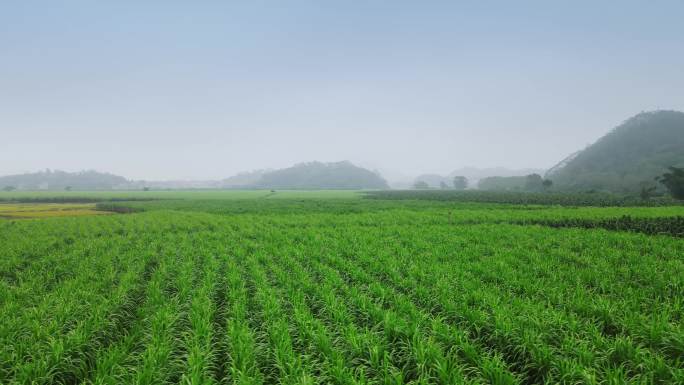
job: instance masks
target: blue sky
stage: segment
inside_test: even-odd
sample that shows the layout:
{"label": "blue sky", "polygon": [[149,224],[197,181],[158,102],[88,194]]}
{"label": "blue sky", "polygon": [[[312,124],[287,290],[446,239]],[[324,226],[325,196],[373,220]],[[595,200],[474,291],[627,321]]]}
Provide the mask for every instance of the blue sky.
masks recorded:
{"label": "blue sky", "polygon": [[684,109],[684,2],[670,1],[522,1],[518,2],[362,1],[21,1],[3,1],[0,11],[0,175],[48,168],[74,170],[94,168],[140,179],[221,178],[246,170],[286,166],[308,160],[335,161],[344,159],[385,172],[391,177],[429,172],[447,172],[463,166],[549,167],[566,155],[590,143],[627,118],[646,109]]}

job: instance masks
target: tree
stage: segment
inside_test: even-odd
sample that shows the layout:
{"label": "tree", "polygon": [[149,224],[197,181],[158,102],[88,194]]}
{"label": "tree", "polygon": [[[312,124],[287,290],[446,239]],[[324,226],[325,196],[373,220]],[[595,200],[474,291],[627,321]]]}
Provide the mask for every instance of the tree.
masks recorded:
{"label": "tree", "polygon": [[684,168],[680,168],[672,166],[667,168],[671,171],[664,174],[661,176],[655,178],[666,187],[670,193],[672,197],[678,200],[684,200]]}
{"label": "tree", "polygon": [[454,189],[461,190],[463,190],[467,188],[468,184],[468,180],[466,177],[462,176],[455,176],[453,180],[453,183]]}
{"label": "tree", "polygon": [[143,187],[143,191],[150,191],[150,187]]}
{"label": "tree", "polygon": [[654,194],[656,190],[656,186],[652,185],[648,183],[641,183],[640,196],[642,200],[647,200],[651,198]]}
{"label": "tree", "polygon": [[449,188],[447,184],[443,181],[441,181],[440,184],[440,188],[443,189],[447,189]]}
{"label": "tree", "polygon": [[415,190],[416,189],[429,189],[429,185],[426,182],[422,181],[416,181],[413,186]]}
{"label": "tree", "polygon": [[525,190],[528,191],[538,191],[542,190],[543,186],[543,179],[540,175],[535,173],[536,174],[531,174],[526,176],[525,183]]}
{"label": "tree", "polygon": [[553,184],[552,180],[548,179],[544,179],[546,180],[543,180],[542,185],[545,191],[551,188]]}
{"label": "tree", "polygon": [[72,189],[72,187],[70,186],[66,186],[65,189],[65,191],[71,191]]}
{"label": "tree", "polygon": [[4,188],[3,186],[3,191],[10,192],[16,190],[16,187],[14,186],[5,186]]}

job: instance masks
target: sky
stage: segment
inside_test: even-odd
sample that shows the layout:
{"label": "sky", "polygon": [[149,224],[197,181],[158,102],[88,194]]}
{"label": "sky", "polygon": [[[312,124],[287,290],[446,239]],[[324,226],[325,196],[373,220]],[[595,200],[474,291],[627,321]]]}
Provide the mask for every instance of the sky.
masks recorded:
{"label": "sky", "polygon": [[321,1],[175,1],[171,0],[63,1],[8,0],[0,2],[0,175],[33,172],[47,168],[74,171],[90,169],[118,174],[133,179],[215,179],[254,169],[286,167],[303,161],[349,161],[382,172],[391,179],[423,173],[446,173],[462,167],[548,168],[571,153],[590,144],[623,121],[639,112],[660,109],[684,110],[684,1]]}

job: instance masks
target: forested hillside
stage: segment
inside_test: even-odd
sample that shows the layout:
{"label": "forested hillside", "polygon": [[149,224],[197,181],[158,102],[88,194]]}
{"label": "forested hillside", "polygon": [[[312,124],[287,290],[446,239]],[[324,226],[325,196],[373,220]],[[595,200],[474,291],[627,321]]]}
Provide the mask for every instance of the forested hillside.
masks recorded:
{"label": "forested hillside", "polygon": [[249,187],[256,188],[285,189],[383,189],[388,188],[387,182],[379,175],[371,171],[354,165],[348,161],[330,163],[312,162],[299,164],[292,167],[273,171],[263,174],[260,179]]}
{"label": "forested hillside", "polygon": [[[684,113],[676,111],[657,111],[639,114],[629,119],[593,144],[563,161],[558,167],[552,168],[546,176],[552,180],[556,188],[581,191],[595,190],[627,193],[639,191],[642,187],[656,186],[655,177],[664,173],[669,166],[684,166]],[[657,187],[662,190],[662,186]]]}

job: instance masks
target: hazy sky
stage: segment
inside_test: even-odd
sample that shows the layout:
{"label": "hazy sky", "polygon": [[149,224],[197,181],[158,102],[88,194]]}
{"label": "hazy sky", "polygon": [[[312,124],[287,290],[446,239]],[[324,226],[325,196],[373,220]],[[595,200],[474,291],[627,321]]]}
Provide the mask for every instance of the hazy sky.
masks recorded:
{"label": "hazy sky", "polygon": [[611,128],[642,110],[684,108],[684,1],[281,1],[128,1],[8,0],[0,2],[0,175],[50,168],[67,170],[96,169],[138,179],[223,178],[244,170],[280,167],[307,160],[334,161],[345,159],[395,175],[450,171],[463,166],[549,167],[565,156],[597,139]]}

